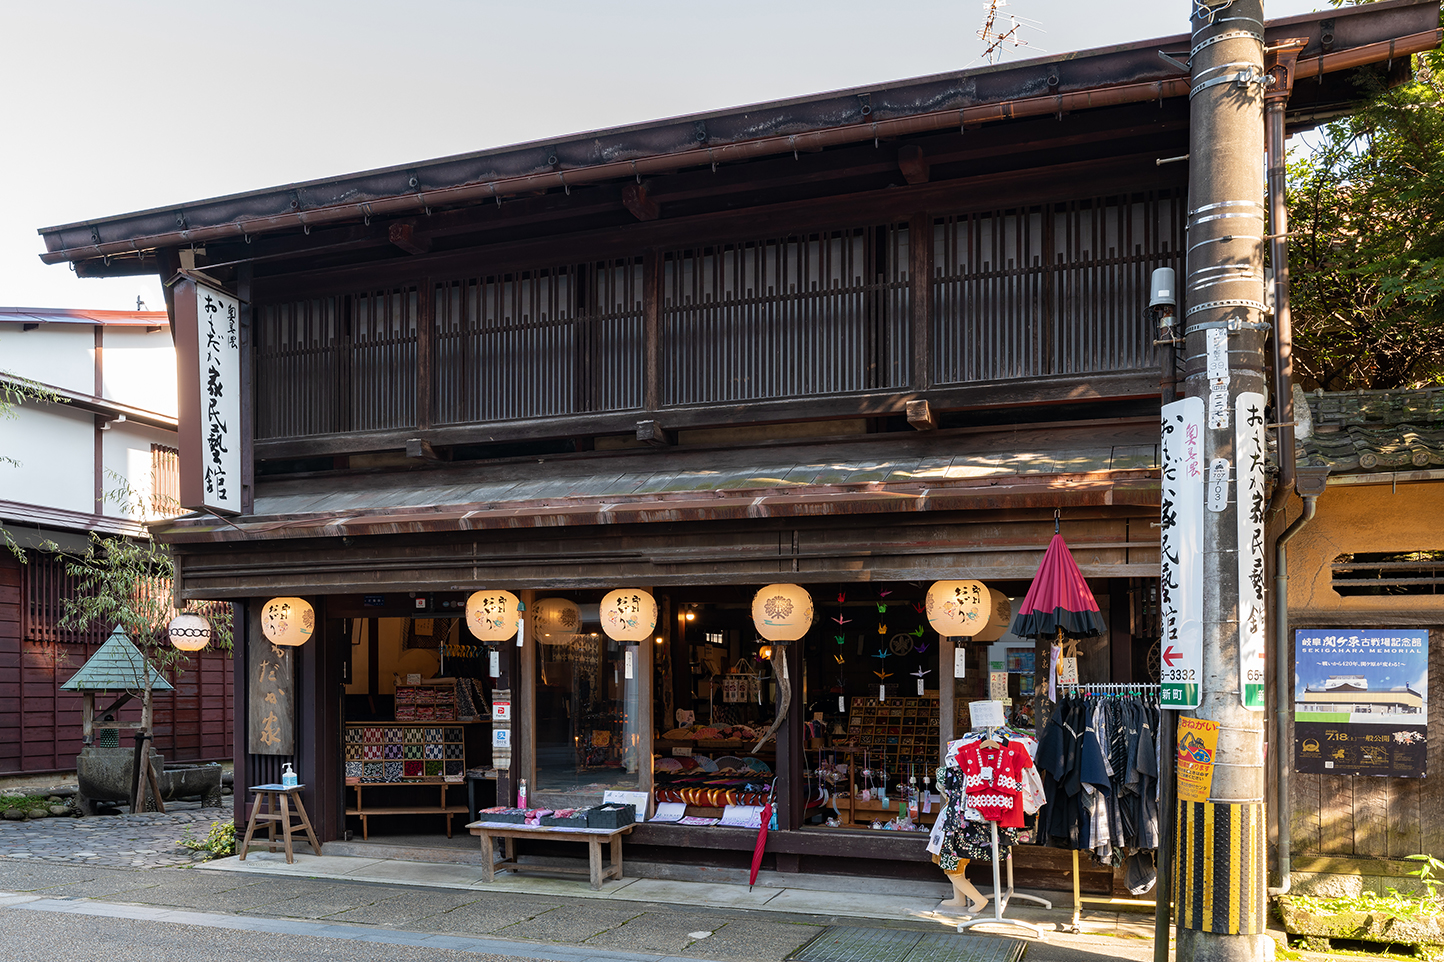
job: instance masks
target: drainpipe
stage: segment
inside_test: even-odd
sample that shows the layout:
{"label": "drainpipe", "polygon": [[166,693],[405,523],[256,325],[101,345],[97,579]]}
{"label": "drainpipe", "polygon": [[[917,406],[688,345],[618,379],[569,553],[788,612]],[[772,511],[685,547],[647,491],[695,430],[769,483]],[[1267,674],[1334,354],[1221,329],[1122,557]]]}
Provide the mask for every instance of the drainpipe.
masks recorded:
{"label": "drainpipe", "polygon": [[1289,738],[1290,693],[1293,689],[1290,656],[1292,647],[1289,639],[1287,545],[1316,515],[1318,498],[1324,491],[1329,471],[1328,466],[1305,466],[1296,469],[1295,483],[1303,504],[1302,513],[1280,535],[1275,544],[1275,576],[1274,580],[1275,630],[1274,660],[1276,671],[1276,746],[1274,752],[1277,768],[1276,818],[1278,827],[1277,864],[1280,884],[1267,890],[1270,897],[1288,894],[1291,887],[1291,800],[1289,790],[1292,754]]}
{"label": "drainpipe", "polygon": [[1275,647],[1277,731],[1274,752],[1277,767],[1275,809],[1278,832],[1277,854],[1278,888],[1267,888],[1269,896],[1286,895],[1291,885],[1289,776],[1292,754],[1288,740],[1288,713],[1292,683],[1289,667],[1287,543],[1315,516],[1317,493],[1302,495],[1305,483],[1297,478],[1294,453],[1295,439],[1292,382],[1290,287],[1288,256],[1288,222],[1286,202],[1286,159],[1284,115],[1291,92],[1297,55],[1308,42],[1304,39],[1287,39],[1266,50],[1265,135],[1270,237],[1270,262],[1274,279],[1274,326],[1272,342],[1273,390],[1279,472],[1270,510],[1275,515],[1283,510],[1296,483],[1304,500],[1303,512],[1275,541]]}

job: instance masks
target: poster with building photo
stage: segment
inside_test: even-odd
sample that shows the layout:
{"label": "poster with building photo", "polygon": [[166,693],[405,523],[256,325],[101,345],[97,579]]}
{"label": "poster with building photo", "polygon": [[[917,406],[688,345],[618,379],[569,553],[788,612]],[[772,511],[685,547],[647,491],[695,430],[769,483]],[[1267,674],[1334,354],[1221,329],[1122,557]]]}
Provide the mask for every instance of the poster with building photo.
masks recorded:
{"label": "poster with building photo", "polygon": [[1428,633],[1424,630],[1393,630],[1313,629],[1296,631],[1294,712],[1295,724],[1295,770],[1302,773],[1404,777],[1425,777],[1426,767]]}

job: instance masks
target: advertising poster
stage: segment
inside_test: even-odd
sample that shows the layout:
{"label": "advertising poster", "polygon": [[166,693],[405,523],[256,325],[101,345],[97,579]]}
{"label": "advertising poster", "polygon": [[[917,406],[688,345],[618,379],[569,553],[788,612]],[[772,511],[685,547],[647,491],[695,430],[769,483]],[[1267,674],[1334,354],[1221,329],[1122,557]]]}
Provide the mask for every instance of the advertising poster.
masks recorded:
{"label": "advertising poster", "polygon": [[1302,773],[1407,777],[1426,776],[1427,684],[1428,633],[1424,630],[1391,630],[1313,629],[1296,631],[1294,712],[1295,726],[1295,770]]}
{"label": "advertising poster", "polygon": [[1214,769],[1214,759],[1218,737],[1219,723],[1215,721],[1179,716],[1177,730],[1177,790],[1178,798],[1189,801],[1205,802],[1209,800]]}

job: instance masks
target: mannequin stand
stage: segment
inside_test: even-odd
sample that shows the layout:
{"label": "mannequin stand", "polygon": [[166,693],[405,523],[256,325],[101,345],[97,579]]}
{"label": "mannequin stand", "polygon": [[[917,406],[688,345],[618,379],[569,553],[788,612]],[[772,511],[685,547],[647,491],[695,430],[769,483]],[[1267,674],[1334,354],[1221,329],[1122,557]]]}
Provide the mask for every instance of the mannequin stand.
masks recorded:
{"label": "mannequin stand", "polygon": [[[1010,846],[1006,857],[1007,871],[1007,889],[1003,896],[1004,904],[1015,899],[1034,903],[1048,909],[1052,909],[1052,902],[1044,898],[1021,893],[1015,893],[1014,888],[1013,863]],[[988,894],[984,899],[991,899],[997,896]]]}
{"label": "mannequin stand", "polygon": [[1018,920],[1003,917],[1003,912],[1012,894],[1011,887],[1011,878],[1008,892],[1004,893],[1002,889],[999,864],[999,846],[996,822],[990,822],[993,863],[993,893],[994,913],[992,918],[978,918],[964,921],[957,924],[957,932],[962,932],[974,926],[1001,924],[1025,929],[1037,935],[1040,939],[1044,938],[1044,931],[1038,926]]}

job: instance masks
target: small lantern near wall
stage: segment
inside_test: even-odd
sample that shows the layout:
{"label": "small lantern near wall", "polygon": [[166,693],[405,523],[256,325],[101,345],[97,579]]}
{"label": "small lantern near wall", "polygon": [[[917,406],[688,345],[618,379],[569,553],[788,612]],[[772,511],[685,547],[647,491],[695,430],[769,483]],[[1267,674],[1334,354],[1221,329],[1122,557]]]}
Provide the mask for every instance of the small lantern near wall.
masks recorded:
{"label": "small lantern near wall", "polygon": [[773,584],[760,589],[754,597],[752,605],[752,617],[756,631],[764,640],[776,642],[789,642],[801,639],[812,625],[814,613],[813,599],[806,590],[796,584]]}
{"label": "small lantern near wall", "polygon": [[581,616],[579,606],[574,602],[564,598],[545,598],[535,603],[533,617],[533,631],[542,639],[557,643],[569,640],[581,630]]}
{"label": "small lantern near wall", "polygon": [[211,641],[211,627],[205,618],[193,612],[182,612],[172,619],[168,626],[168,636],[173,647],[182,651],[192,652],[204,649]]}
{"label": "small lantern near wall", "polygon": [[1012,602],[1000,591],[989,588],[988,592],[990,597],[987,622],[981,630],[973,637],[975,641],[995,641],[1008,631],[1012,617]]}
{"label": "small lantern near wall", "polygon": [[605,595],[599,606],[599,614],[603,630],[610,639],[625,642],[640,642],[652,636],[656,626],[658,615],[658,605],[650,593],[639,588],[616,589]]}
{"label": "small lantern near wall", "polygon": [[516,595],[504,590],[474,591],[468,598],[466,604],[466,622],[469,629],[477,639],[488,642],[500,642],[510,640],[517,632],[521,604]]}
{"label": "small lantern near wall", "polygon": [[271,598],[263,607],[261,617],[262,630],[265,637],[274,644],[285,646],[300,646],[309,639],[314,629],[315,616],[312,606],[304,599],[292,597]]}
{"label": "small lantern near wall", "polygon": [[933,584],[926,593],[925,608],[930,625],[941,636],[972,637],[979,633],[988,623],[992,601],[989,590],[981,581],[969,580],[965,581],[940,581]]}

